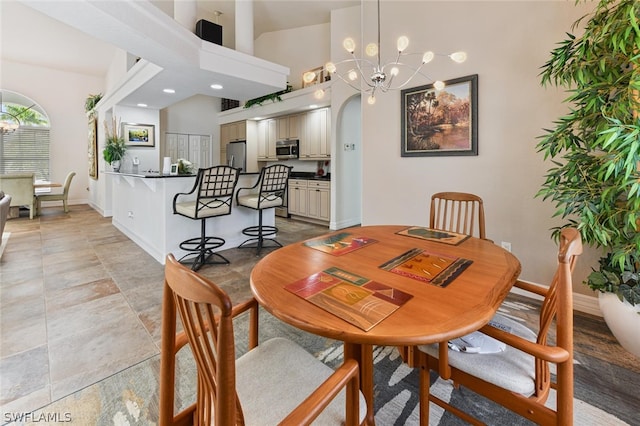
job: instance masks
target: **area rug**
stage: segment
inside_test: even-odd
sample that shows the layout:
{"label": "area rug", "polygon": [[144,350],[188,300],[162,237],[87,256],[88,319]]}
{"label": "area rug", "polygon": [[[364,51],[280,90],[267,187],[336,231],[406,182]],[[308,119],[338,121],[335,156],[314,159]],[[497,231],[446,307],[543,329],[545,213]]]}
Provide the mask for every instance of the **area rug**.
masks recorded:
{"label": "area rug", "polygon": [[[14,423],[41,425],[67,419],[73,424],[130,426],[137,425],[156,425],[158,420],[158,386],[159,356],[155,356],[121,372],[19,419]],[[598,351],[591,346],[597,342],[581,343],[583,339],[576,339],[575,360],[575,425],[638,425],[637,411],[639,403],[637,390],[640,386],[640,373],[613,364],[592,355]],[[395,347],[376,347],[374,352],[375,416],[377,425],[419,425],[418,382],[418,371],[403,363]],[[464,388],[454,389],[452,385],[432,374],[430,392],[470,413],[490,425],[527,425],[533,424]],[[283,336],[298,342],[322,361],[334,368],[342,362],[342,344],[338,342],[312,335],[284,324],[262,310],[260,316],[260,340],[264,341],[276,336]],[[179,356],[177,392],[178,407],[186,407],[194,401],[195,366],[188,351]],[[502,313],[525,323],[533,322],[537,310],[536,302],[527,302],[511,296],[501,309]],[[462,425],[467,424],[432,403],[430,409],[430,425]],[[247,319],[242,317],[235,323],[238,356],[247,350]],[[576,315],[576,327],[590,328],[589,324],[580,324],[580,317]]]}

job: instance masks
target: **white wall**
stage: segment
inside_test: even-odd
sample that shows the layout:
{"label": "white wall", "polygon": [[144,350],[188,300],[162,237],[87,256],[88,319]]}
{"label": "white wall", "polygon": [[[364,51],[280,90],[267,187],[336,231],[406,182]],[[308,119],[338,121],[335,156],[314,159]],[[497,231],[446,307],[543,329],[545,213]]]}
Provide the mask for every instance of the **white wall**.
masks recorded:
{"label": "white wall", "polygon": [[307,71],[322,66],[330,60],[330,23],[268,33],[263,34],[255,40],[254,49],[254,55],[263,59],[289,67],[291,71],[287,81],[295,90],[302,87],[302,74]]}
{"label": "white wall", "polygon": [[[387,223],[424,225],[428,223],[428,201],[432,193],[440,191],[464,191],[480,195],[485,200],[487,236],[496,242],[507,241],[512,243],[512,250],[522,263],[522,279],[543,283],[549,283],[556,266],[555,257],[556,246],[550,238],[550,228],[562,222],[552,218],[554,206],[535,197],[549,164],[535,150],[538,136],[568,109],[562,104],[565,94],[554,88],[540,88],[539,71],[557,42],[563,39],[575,19],[591,9],[591,5],[575,7],[573,2],[542,1],[498,2],[394,2],[392,8],[383,6],[382,35],[383,58],[392,52],[394,40],[403,33],[411,39],[409,51],[432,50],[439,52],[466,50],[469,56],[466,63],[459,65],[438,57],[425,71],[433,78],[445,80],[473,74],[479,74],[479,155],[467,157],[430,157],[404,158],[400,156],[400,93],[392,92],[379,96],[375,106],[363,105],[363,224]],[[580,259],[576,272],[576,291],[591,294],[587,287],[579,284],[587,275],[597,256],[592,251]],[[365,39],[375,39],[374,14],[365,19]],[[409,87],[415,87],[429,82],[417,79]],[[366,4],[371,13],[375,13],[375,4]]]}
{"label": "white wall", "polygon": [[22,94],[32,99],[44,108],[49,117],[51,125],[50,139],[51,181],[63,183],[68,172],[75,170],[76,174],[71,185],[69,195],[69,204],[86,204],[89,198],[88,153],[88,123],[84,108],[86,97],[90,94],[100,93],[103,89],[103,79],[83,74],[2,60],[2,88]]}
{"label": "white wall", "polygon": [[[130,123],[150,125],[154,126],[154,137],[155,141],[153,147],[134,147],[128,146],[125,157],[121,162],[121,171],[132,171],[133,164],[133,160],[136,156],[139,161],[138,172],[149,170],[159,170],[161,153],[160,148],[160,138],[159,134],[161,130],[159,115],[159,110],[120,106],[116,106],[113,110],[113,114],[119,122],[121,132],[123,123]],[[123,138],[126,135],[122,134]]]}

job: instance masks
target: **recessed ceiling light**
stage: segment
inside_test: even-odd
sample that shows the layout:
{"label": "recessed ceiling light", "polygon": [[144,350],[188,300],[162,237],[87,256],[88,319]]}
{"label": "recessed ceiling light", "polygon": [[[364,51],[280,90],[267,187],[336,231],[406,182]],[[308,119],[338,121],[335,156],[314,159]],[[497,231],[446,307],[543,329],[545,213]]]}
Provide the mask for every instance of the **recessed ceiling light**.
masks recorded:
{"label": "recessed ceiling light", "polygon": [[168,89],[163,89],[163,92],[172,94],[176,92],[174,91],[176,90],[172,89],[166,88]]}
{"label": "recessed ceiling light", "polygon": [[137,106],[140,107],[147,107],[148,105],[144,103],[138,103]]}
{"label": "recessed ceiling light", "polygon": [[223,86],[219,84],[212,84],[210,87],[215,90],[219,90],[223,88]]}

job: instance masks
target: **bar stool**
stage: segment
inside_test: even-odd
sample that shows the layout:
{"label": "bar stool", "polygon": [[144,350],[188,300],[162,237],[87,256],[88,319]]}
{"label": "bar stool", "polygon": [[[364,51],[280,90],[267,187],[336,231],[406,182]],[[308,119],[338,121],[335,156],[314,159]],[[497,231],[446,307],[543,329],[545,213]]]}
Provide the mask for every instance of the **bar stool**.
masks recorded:
{"label": "bar stool", "polygon": [[[194,238],[188,239],[180,243],[179,247],[183,250],[191,252],[180,258],[179,263],[190,264],[193,271],[197,271],[203,264],[230,264],[229,260],[212,250],[225,244],[225,240],[219,237],[211,236],[206,236],[206,219],[231,214],[233,195],[239,176],[239,169],[227,166],[216,166],[210,168],[199,168],[194,186],[189,193],[177,193],[173,200],[173,213],[181,215],[191,219],[201,221],[201,236]],[[193,201],[193,194],[197,197]],[[178,198],[185,199],[179,202]],[[191,196],[187,198],[181,196]]]}
{"label": "bar stool", "polygon": [[[249,227],[242,230],[243,234],[251,237],[238,246],[238,248],[256,248],[256,255],[259,255],[261,250],[266,242],[272,242],[274,247],[283,247],[280,243],[273,238],[267,238],[274,235],[279,231],[276,226],[263,226],[263,210],[277,207],[285,205],[285,200],[288,181],[292,167],[279,164],[263,167],[258,180],[254,186],[249,188],[239,188],[236,194],[236,205],[258,210],[258,225]],[[241,195],[243,191],[248,193]]]}

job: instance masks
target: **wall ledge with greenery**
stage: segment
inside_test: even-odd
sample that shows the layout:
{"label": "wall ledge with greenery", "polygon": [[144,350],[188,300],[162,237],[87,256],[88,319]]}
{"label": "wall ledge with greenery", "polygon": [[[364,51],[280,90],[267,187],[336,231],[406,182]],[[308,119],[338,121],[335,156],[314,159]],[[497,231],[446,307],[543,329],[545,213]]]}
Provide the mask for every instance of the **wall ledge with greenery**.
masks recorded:
{"label": "wall ledge with greenery", "polygon": [[[556,211],[554,216],[563,218],[564,223],[552,230],[554,237],[558,236],[561,229],[568,226],[577,227],[586,243],[603,249],[603,257],[586,282],[594,290],[616,293],[634,305],[640,304],[640,150],[640,3],[636,0],[599,0],[592,13],[575,22],[571,31],[585,27],[581,37],[570,34],[553,50],[547,63],[542,67],[541,82],[543,86],[553,85],[565,88],[569,95],[565,102],[569,107],[569,112],[555,121],[553,128],[547,129],[536,147],[552,165],[537,196],[555,203]],[[577,5],[588,0],[576,0]]]}

